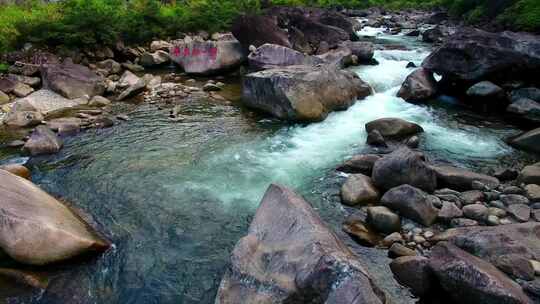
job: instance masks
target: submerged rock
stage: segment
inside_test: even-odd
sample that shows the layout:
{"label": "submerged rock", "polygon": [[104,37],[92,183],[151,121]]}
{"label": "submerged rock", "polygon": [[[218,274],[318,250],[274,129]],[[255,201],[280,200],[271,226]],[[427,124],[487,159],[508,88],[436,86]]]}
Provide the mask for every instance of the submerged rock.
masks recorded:
{"label": "submerged rock", "polygon": [[437,187],[437,177],[435,172],[426,162],[423,153],[415,152],[406,147],[401,147],[390,154],[386,155],[375,163],[373,169],[372,178],[375,185],[382,190],[387,190],[397,186],[407,184],[432,193]]}
{"label": "submerged rock", "polygon": [[68,208],[30,182],[0,169],[0,193],[2,197],[0,204],[1,215],[0,246],[9,256],[20,263],[34,265],[43,265],[63,261],[87,252],[106,250],[110,246],[107,242],[96,235],[94,231]]}
{"label": "submerged rock", "polygon": [[296,121],[306,121],[310,122],[323,120],[329,112],[337,110],[344,110],[351,106],[355,101],[371,94],[372,90],[368,84],[364,82],[353,73],[325,66],[316,67],[312,66],[292,66],[288,67],[271,69],[245,75],[243,89],[243,101],[247,106],[267,112],[281,119]]}
{"label": "submerged rock", "polygon": [[385,296],[373,283],[354,255],[325,224],[305,200],[291,191],[281,186],[271,185],[264,196],[248,231],[248,235],[241,239],[232,252],[231,263],[222,280],[216,298],[216,303],[309,303],[313,302],[330,304],[347,303],[385,303]]}

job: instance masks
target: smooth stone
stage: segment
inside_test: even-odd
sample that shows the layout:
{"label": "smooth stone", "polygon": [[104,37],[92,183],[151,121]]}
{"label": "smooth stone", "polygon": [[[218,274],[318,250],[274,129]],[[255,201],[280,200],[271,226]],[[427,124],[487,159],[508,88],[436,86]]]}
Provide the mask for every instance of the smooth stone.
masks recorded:
{"label": "smooth stone", "polygon": [[380,198],[380,194],[376,187],[373,184],[371,178],[362,174],[354,174],[349,176],[344,184],[341,189],[341,194],[342,202],[347,205],[353,206],[360,205],[366,205],[378,203]]}
{"label": "smooth stone", "polygon": [[483,221],[487,218],[488,212],[488,208],[485,206],[481,204],[471,204],[473,205],[468,205],[463,207],[462,210],[465,217],[478,221]]}
{"label": "smooth stone", "polygon": [[503,194],[523,194],[523,189],[517,186],[507,186],[509,187],[504,187],[502,191]]}
{"label": "smooth stone", "polygon": [[525,192],[528,199],[532,202],[540,202],[540,185],[533,184],[529,184],[524,187]]}
{"label": "smooth stone", "polygon": [[414,102],[424,101],[429,99],[433,97],[437,94],[437,82],[434,77],[432,72],[426,69],[420,68],[414,71],[408,75],[398,92],[397,96],[402,98],[407,101]]}
{"label": "smooth stone", "polygon": [[29,180],[31,179],[31,174],[30,170],[26,167],[22,165],[16,164],[7,164],[3,165],[0,165],[0,169],[3,170],[7,171],[13,174],[26,179]]}
{"label": "smooth stone", "polygon": [[382,157],[375,154],[364,154],[362,155],[358,155],[354,156],[336,169],[346,173],[360,173],[371,177],[373,167],[376,161]]}
{"label": "smooth stone", "polygon": [[485,197],[484,193],[482,191],[478,190],[472,190],[468,191],[462,192],[460,196],[464,205],[468,205],[473,204],[480,201],[480,202],[484,201]]}
{"label": "smooth stone", "polygon": [[457,207],[454,203],[445,201],[443,201],[443,205],[438,214],[438,217],[441,221],[446,222],[450,222],[452,219],[462,217],[463,215],[463,211]]}
{"label": "smooth stone", "polygon": [[510,214],[519,221],[522,222],[527,222],[530,218],[531,214],[531,210],[530,207],[524,204],[513,204],[508,207],[508,213]]}
{"label": "smooth stone", "polygon": [[63,146],[63,142],[51,129],[46,126],[41,125],[35,128],[30,137],[23,147],[24,150],[29,152],[33,156],[45,154],[53,154],[58,152]]}
{"label": "smooth stone", "polygon": [[378,206],[374,207],[367,207],[367,215],[366,222],[376,230],[380,232],[390,234],[388,233],[399,232],[401,228],[401,221],[399,216],[386,207],[382,206]]}
{"label": "smooth stone", "polygon": [[[437,175],[437,184],[441,187],[447,187],[456,190],[462,191],[473,190],[473,186],[474,182],[480,182],[484,185],[492,189],[497,187],[500,183],[499,180],[494,177],[489,176],[473,172],[466,169],[459,168],[455,167],[445,166],[432,166],[435,171]],[[485,190],[483,189],[475,189],[478,190]]]}
{"label": "smooth stone", "polygon": [[509,206],[516,204],[525,204],[525,205],[529,204],[529,201],[526,196],[514,194],[508,194],[506,195],[501,195],[500,199],[503,203],[504,205]]}
{"label": "smooth stone", "polygon": [[414,295],[421,297],[429,294],[434,284],[435,280],[434,276],[429,267],[428,259],[426,257],[416,256],[404,256],[394,259],[390,264],[390,268],[395,278],[400,284],[408,287]]}
{"label": "smooth stone", "polygon": [[500,220],[498,216],[494,215],[488,215],[487,220],[486,218],[486,223],[490,226],[496,226],[500,224]]}
{"label": "smooth stone", "polygon": [[417,188],[407,185],[403,185],[391,189],[385,193],[381,199],[381,204],[393,210],[398,211],[401,215],[418,222],[426,226],[433,224],[437,217],[438,211],[433,205],[429,198],[428,194]]}
{"label": "smooth stone", "polygon": [[95,96],[91,98],[88,104],[90,106],[99,107],[103,107],[108,105],[112,102],[108,99],[102,96]]}
{"label": "smooth stone", "polygon": [[515,254],[508,254],[506,255],[502,255],[496,258],[493,264],[500,270],[507,274],[513,278],[529,281],[533,280],[535,275],[535,270],[532,265],[528,259],[521,255]]}
{"label": "smooth stone", "polygon": [[417,256],[416,251],[413,250],[399,243],[393,243],[389,249],[388,254],[389,258],[396,258],[404,256]]}
{"label": "smooth stone", "polygon": [[454,228],[461,227],[465,227],[478,226],[478,222],[475,220],[470,219],[466,218],[455,218],[451,220],[450,225],[450,226]]}
{"label": "smooth stone", "polygon": [[518,180],[520,183],[531,184],[535,184],[540,185],[540,162],[537,163],[532,165],[530,165],[525,167],[520,173]]}
{"label": "smooth stone", "polygon": [[423,128],[419,125],[399,118],[382,118],[366,123],[365,128],[366,132],[369,133],[376,130],[385,138],[402,138],[424,132]]}
{"label": "smooth stone", "polygon": [[401,245],[404,241],[403,237],[402,237],[401,233],[397,232],[394,232],[385,237],[382,241],[381,244],[386,247],[390,247],[391,245],[395,243],[400,243]]}

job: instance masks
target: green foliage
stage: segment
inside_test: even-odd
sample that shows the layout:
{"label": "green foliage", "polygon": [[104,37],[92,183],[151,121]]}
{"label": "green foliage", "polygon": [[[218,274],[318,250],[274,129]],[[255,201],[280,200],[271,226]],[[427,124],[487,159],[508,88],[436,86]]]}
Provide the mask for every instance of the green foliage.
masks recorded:
{"label": "green foliage", "polygon": [[[0,53],[16,48],[27,42],[51,46],[64,45],[71,47],[85,47],[97,45],[110,45],[121,39],[129,43],[145,42],[153,38],[175,37],[179,32],[203,30],[211,32],[227,29],[236,16],[243,13],[259,13],[262,0],[172,0],[168,1],[150,0],[69,0],[49,3],[37,0],[28,0],[22,5],[0,5]],[[329,7],[363,8],[378,6],[392,9],[446,7],[453,16],[461,18],[470,23],[475,23],[487,20],[496,20],[514,29],[536,31],[540,31],[540,6],[537,0],[271,0],[272,5],[310,6]]]}
{"label": "green foliage", "polygon": [[0,63],[0,73],[4,73],[8,71],[9,65],[4,63]]}

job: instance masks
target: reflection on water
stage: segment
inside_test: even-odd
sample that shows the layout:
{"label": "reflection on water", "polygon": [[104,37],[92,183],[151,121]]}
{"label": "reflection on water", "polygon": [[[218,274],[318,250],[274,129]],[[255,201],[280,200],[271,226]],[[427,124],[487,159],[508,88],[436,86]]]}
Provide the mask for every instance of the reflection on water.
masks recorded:
{"label": "reflection on water", "polygon": [[[50,287],[45,293],[14,298],[12,303],[212,303],[231,250],[239,238],[244,235],[261,196],[270,182],[277,182],[293,187],[308,198],[323,217],[338,229],[345,212],[339,203],[338,190],[343,178],[332,171],[334,167],[348,157],[366,148],[364,124],[380,117],[399,117],[419,123],[424,127],[423,147],[433,159],[468,166],[482,171],[502,161],[512,163],[523,156],[504,144],[502,138],[515,131],[504,125],[495,124],[480,126],[477,119],[469,119],[460,112],[440,107],[419,106],[406,103],[394,96],[400,84],[412,69],[405,68],[409,61],[419,64],[429,52],[417,42],[401,36],[395,39],[415,48],[411,51],[376,51],[377,66],[364,66],[353,69],[376,89],[376,93],[343,112],[333,113],[323,122],[309,125],[286,125],[275,120],[261,117],[236,105],[199,102],[184,105],[181,113],[189,118],[178,123],[167,119],[167,111],[146,104],[135,107],[130,114],[131,120],[106,130],[93,130],[67,140],[64,148],[58,155],[30,159],[35,182],[93,216],[97,224],[114,242],[115,248],[99,258],[81,265],[55,269]],[[391,293],[394,303],[408,303],[412,302],[391,278],[384,251],[357,247],[362,254],[362,260],[381,286]]]}

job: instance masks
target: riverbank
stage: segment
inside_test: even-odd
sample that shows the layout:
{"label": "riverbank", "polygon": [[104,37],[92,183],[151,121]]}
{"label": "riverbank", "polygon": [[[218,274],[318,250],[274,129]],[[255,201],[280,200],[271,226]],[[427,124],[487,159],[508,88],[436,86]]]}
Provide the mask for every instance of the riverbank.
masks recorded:
{"label": "riverbank", "polygon": [[[313,265],[313,256],[300,251],[320,241],[330,254],[320,268],[342,277],[341,265],[360,269],[349,282],[363,283],[362,298],[380,302],[385,296],[397,303],[412,303],[415,299],[393,279],[388,254],[414,253],[411,271],[423,271],[432,248],[450,223],[474,224],[482,229],[513,227],[523,213],[511,209],[505,196],[511,195],[520,207],[528,206],[530,226],[536,218],[535,200],[515,178],[525,166],[537,162],[539,156],[507,146],[505,139],[522,131],[500,111],[470,106],[471,99],[451,98],[437,88],[409,85],[429,93],[421,103],[408,103],[396,96],[407,79],[435,49],[433,44],[444,46],[455,26],[444,19],[438,26],[441,36],[428,34],[436,25],[426,25],[427,14],[387,15],[377,12],[361,20],[344,18],[340,28],[324,26],[321,20],[337,20],[325,14],[315,14],[307,21],[287,9],[285,29],[278,26],[264,36],[250,35],[249,23],[238,22],[234,41],[229,34],[152,43],[144,50],[133,48],[139,54],[129,64],[116,57],[105,59],[84,53],[89,63],[49,64],[63,76],[62,68],[86,73],[85,65],[95,77],[100,77],[114,89],[105,96],[111,103],[100,100],[87,109],[74,108],[63,115],[88,121],[94,127],[75,135],[55,132],[65,145],[55,153],[29,157],[12,148],[1,148],[2,162],[19,162],[31,169],[31,181],[92,216],[83,218],[113,243],[111,249],[90,261],[63,263],[42,268],[10,263],[11,267],[41,271],[50,281],[47,288],[40,285],[33,290],[19,293],[14,302],[54,303],[59,302],[162,302],[213,303],[217,295],[235,297],[229,289],[246,260],[260,258],[256,265],[270,269],[270,275],[301,277],[300,284],[287,285],[282,290],[307,297],[326,295],[325,284],[317,284],[313,292],[302,289],[313,282],[332,282],[332,276],[314,276],[284,271],[282,257],[289,257],[303,265]],[[350,194],[343,195],[342,186],[350,183],[355,192],[367,183],[355,184],[359,172],[376,181],[380,197],[416,173],[413,169],[377,178],[370,165],[382,158],[394,157],[403,144],[414,149],[414,168],[430,171],[429,166],[449,165],[483,173],[465,181],[469,188],[476,179],[492,181],[495,174],[504,184],[475,190],[459,188],[464,183],[434,186],[432,180],[413,185],[433,198],[431,215],[417,217],[386,199],[371,199],[369,204],[386,206],[382,219],[400,219],[399,239],[387,226],[373,225],[373,215],[382,206],[351,205]],[[397,140],[383,130],[365,126],[376,119],[398,117],[421,126],[423,132]],[[237,45],[246,51],[243,63],[215,60],[212,49]],[[65,101],[81,91],[57,82],[59,78],[47,72],[39,77]],[[310,204],[305,204],[281,186],[271,186],[267,200],[280,205],[279,213],[273,207],[256,211],[266,188],[276,181],[302,194]],[[431,225],[430,217],[442,218],[450,202],[465,215]],[[207,78],[195,74],[202,69],[216,71],[215,62],[233,63],[232,76],[230,66]],[[251,37],[279,39],[282,44],[263,47],[262,43],[245,42]],[[314,91],[319,111],[298,107]],[[114,124],[101,129],[92,115],[111,117]],[[254,249],[252,257],[244,251],[255,237],[257,248],[268,249],[266,256]],[[283,244],[251,232],[260,229],[279,236]],[[350,230],[364,225],[371,247],[364,247],[366,239]],[[300,20],[309,23],[298,36],[279,34],[293,32]],[[424,281],[404,281],[395,270],[396,277],[418,294],[417,286]],[[533,256],[519,256],[519,261],[537,260],[534,246],[525,245]],[[180,73],[168,60],[158,63],[166,55],[192,75]],[[242,273],[250,282],[263,283],[267,278],[251,281],[259,274],[248,271]],[[510,95],[518,89],[492,80]],[[489,209],[491,219],[467,209]],[[538,278],[521,284],[529,294]],[[95,92],[94,81],[84,81],[83,89]],[[323,80],[326,85],[302,87],[305,78],[316,84]],[[141,71],[126,72],[142,62],[149,64]],[[326,44],[315,38],[325,30]],[[521,89],[534,85],[524,77]],[[357,292],[345,287],[346,292],[340,300]],[[391,243],[401,244],[402,248],[387,250]],[[337,255],[339,267],[328,267]],[[336,85],[345,92],[329,94]],[[511,234],[512,239],[521,242],[520,233]],[[246,78],[254,83],[246,93]],[[443,186],[460,192],[440,192]],[[282,230],[296,223],[299,230]],[[204,61],[188,60],[194,53]],[[299,220],[288,221],[289,214],[296,214]],[[291,63],[305,65],[301,68],[289,68]],[[466,294],[460,300],[476,301]],[[477,291],[475,284],[463,289]],[[465,90],[460,87],[456,95],[462,96]],[[533,185],[538,181],[527,179],[526,184]],[[408,124],[404,129],[420,130]],[[265,263],[269,255],[275,263]],[[366,95],[364,88],[374,89]]]}

